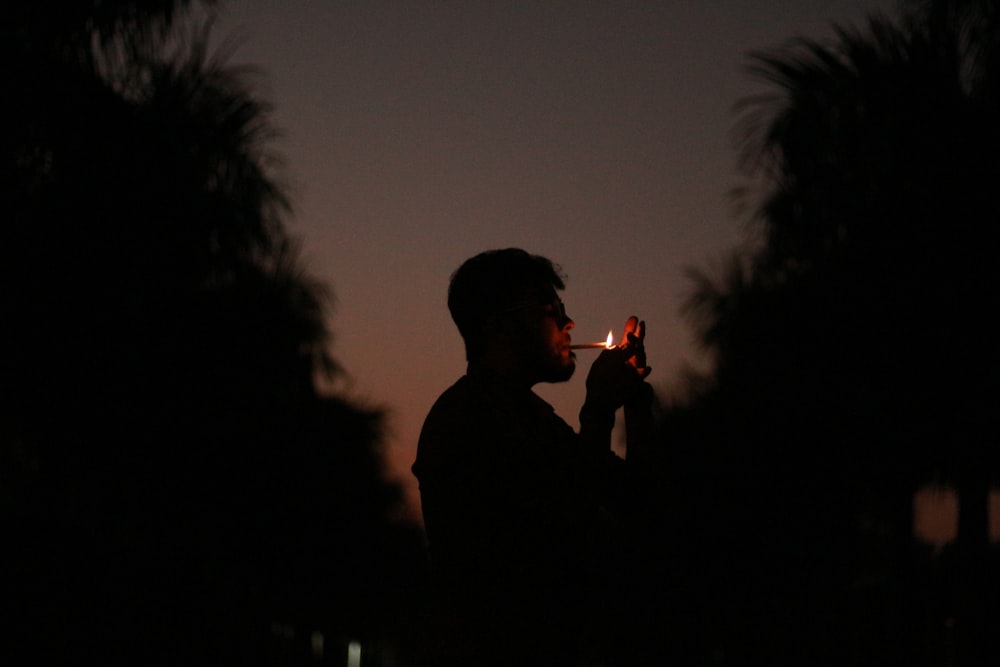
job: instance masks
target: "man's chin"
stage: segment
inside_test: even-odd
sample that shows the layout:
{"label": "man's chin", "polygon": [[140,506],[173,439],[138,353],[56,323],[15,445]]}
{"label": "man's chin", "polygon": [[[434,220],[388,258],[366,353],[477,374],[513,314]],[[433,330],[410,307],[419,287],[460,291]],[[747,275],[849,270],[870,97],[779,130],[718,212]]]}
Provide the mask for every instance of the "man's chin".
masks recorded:
{"label": "man's chin", "polygon": [[569,362],[560,366],[549,369],[546,378],[542,381],[550,383],[556,383],[565,382],[571,379],[575,371],[576,367],[575,361],[571,359]]}

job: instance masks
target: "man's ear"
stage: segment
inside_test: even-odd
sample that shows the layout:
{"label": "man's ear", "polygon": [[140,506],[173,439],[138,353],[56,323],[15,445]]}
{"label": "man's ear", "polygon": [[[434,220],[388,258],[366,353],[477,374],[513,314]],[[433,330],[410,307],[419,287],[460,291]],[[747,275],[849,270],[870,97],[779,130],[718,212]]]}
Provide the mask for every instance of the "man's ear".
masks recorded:
{"label": "man's ear", "polygon": [[509,333],[512,329],[512,325],[509,318],[501,317],[494,315],[487,316],[482,325],[484,334],[488,336],[493,335],[503,335]]}
{"label": "man's ear", "polygon": [[497,333],[501,331],[503,327],[503,321],[495,315],[488,315],[482,323],[482,332],[488,335]]}

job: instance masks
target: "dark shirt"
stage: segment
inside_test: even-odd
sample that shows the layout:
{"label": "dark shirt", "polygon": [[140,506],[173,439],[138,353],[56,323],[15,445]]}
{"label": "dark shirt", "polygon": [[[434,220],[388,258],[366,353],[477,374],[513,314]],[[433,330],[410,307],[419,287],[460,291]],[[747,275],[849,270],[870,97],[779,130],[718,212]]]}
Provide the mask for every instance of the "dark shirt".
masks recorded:
{"label": "dark shirt", "polygon": [[596,565],[594,557],[606,515],[603,509],[609,491],[623,480],[624,462],[607,449],[589,451],[578,434],[532,391],[513,386],[488,371],[474,371],[461,378],[437,400],[424,422],[413,471],[419,481],[432,567],[441,605],[474,644],[479,631],[483,643],[557,644],[580,629],[588,606],[587,596]]}

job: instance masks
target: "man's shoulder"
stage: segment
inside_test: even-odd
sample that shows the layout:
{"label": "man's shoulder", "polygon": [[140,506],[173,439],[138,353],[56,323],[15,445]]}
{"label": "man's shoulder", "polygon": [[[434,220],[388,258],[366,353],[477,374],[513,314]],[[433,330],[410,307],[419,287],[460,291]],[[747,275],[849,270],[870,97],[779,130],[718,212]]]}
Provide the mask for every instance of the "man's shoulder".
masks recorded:
{"label": "man's shoulder", "polygon": [[488,405],[488,401],[483,392],[469,376],[465,375],[445,390],[436,400],[429,411],[424,423],[424,431],[444,426],[455,427],[465,423],[472,425],[486,416]]}
{"label": "man's shoulder", "polygon": [[440,405],[447,405],[453,402],[468,401],[472,390],[470,379],[468,375],[463,375],[450,386],[441,393],[435,402],[432,410]]}
{"label": "man's shoulder", "polygon": [[481,394],[467,376],[463,376],[440,395],[434,403],[424,421],[419,436],[416,460],[412,470],[424,485],[432,471],[440,472],[469,459],[482,455],[489,436],[494,430],[489,424],[489,411]]}

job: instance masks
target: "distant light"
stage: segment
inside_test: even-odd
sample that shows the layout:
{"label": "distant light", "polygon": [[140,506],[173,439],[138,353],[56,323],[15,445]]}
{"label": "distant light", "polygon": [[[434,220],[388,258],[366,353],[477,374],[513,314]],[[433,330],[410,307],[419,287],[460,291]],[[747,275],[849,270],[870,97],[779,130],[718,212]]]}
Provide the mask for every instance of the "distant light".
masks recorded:
{"label": "distant light", "polygon": [[323,659],[324,647],[324,637],[322,632],[318,631],[313,631],[311,634],[311,648],[313,657],[319,659]]}
{"label": "distant light", "polygon": [[954,489],[936,485],[927,485],[918,490],[913,496],[914,520],[913,531],[915,536],[923,542],[938,547],[952,542],[957,538],[958,515],[958,496]]}
{"label": "distant light", "polygon": [[361,643],[355,640],[351,640],[348,645],[347,667],[360,667],[361,661]]}

